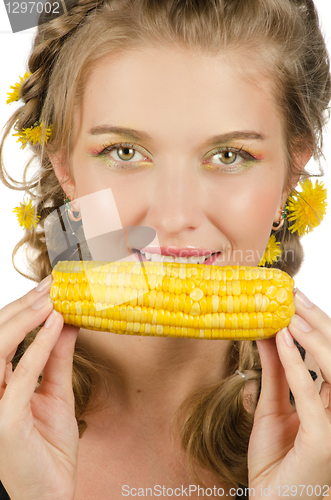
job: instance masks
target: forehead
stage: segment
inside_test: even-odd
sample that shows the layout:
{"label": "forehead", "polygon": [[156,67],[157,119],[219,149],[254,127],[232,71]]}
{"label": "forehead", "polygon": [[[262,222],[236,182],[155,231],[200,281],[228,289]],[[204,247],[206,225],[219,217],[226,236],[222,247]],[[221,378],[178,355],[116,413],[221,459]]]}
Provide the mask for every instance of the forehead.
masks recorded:
{"label": "forehead", "polygon": [[123,122],[112,124],[137,128],[148,124],[151,129],[157,130],[169,124],[169,119],[173,117],[172,127],[179,132],[186,129],[190,133],[198,126],[208,134],[208,128],[214,128],[216,121],[220,127],[226,122],[226,128],[244,129],[251,124],[270,131],[281,128],[281,119],[276,106],[273,80],[262,72],[260,61],[257,55],[237,52],[228,50],[216,55],[212,55],[178,47],[147,47],[105,56],[96,63],[91,70],[86,83],[82,107],[82,122],[88,122],[90,127],[119,120]]}

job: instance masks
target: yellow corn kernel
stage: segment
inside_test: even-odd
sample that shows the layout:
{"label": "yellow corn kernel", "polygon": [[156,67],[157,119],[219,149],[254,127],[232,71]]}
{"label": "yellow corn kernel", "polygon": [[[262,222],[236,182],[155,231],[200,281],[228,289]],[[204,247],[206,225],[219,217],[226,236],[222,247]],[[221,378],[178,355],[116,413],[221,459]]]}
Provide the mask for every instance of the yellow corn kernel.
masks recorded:
{"label": "yellow corn kernel", "polygon": [[281,329],[288,325],[295,311],[293,300],[293,279],[285,273],[277,269],[258,268],[241,266],[224,267],[171,263],[146,262],[142,264],[131,262],[112,263],[98,262],[71,262],[65,261],[57,263],[52,273],[53,281],[50,294],[54,304],[54,309],[61,313],[67,323],[86,328],[123,334],[166,336],[211,339],[251,340],[273,336]]}

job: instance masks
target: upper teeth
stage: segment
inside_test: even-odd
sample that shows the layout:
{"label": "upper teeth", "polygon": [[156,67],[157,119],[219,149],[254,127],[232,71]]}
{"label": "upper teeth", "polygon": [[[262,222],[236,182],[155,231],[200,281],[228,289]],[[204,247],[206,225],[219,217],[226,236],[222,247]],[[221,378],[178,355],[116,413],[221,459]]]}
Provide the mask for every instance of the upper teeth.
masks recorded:
{"label": "upper teeth", "polygon": [[213,254],[211,254],[204,256],[179,257],[166,256],[158,254],[154,254],[146,252],[140,251],[144,256],[147,260],[154,262],[168,262],[185,263],[202,264]]}

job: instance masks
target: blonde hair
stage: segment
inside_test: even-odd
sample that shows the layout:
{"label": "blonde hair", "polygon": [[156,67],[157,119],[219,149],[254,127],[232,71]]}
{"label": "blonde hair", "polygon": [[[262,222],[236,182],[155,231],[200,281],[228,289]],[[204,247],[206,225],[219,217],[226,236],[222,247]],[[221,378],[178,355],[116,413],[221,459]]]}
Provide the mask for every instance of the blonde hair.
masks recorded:
{"label": "blonde hair", "polygon": [[[297,155],[309,145],[316,160],[322,157],[322,132],[327,119],[326,111],[331,95],[329,59],[313,2],[308,0],[187,0],[79,0],[66,14],[40,25],[29,60],[30,77],[22,85],[20,94],[23,104],[7,123],[3,141],[14,126],[19,130],[29,127],[39,120],[47,126],[53,124],[52,136],[48,147],[52,152],[65,151],[69,164],[71,149],[75,139],[73,117],[81,102],[86,81],[95,64],[107,54],[147,46],[175,46],[215,54],[228,49],[239,55],[243,50],[257,54],[256,62],[259,70],[274,82],[275,101],[283,119],[287,172],[287,186],[299,171]],[[226,377],[217,386],[191,396],[178,410],[178,415],[183,415],[181,435],[182,445],[188,454],[191,471],[196,463],[214,472],[220,480],[235,486],[248,483],[247,451],[256,402],[253,402],[252,411],[245,409],[243,398],[244,379],[235,374],[236,369],[245,372],[247,378],[261,380],[261,365],[255,342],[234,341],[226,369]],[[36,201],[40,221],[37,229],[28,232],[15,248],[13,256],[23,245],[28,255],[30,274],[20,273],[38,282],[52,271],[45,242],[44,223],[46,216],[57,207],[62,206],[66,196],[56,177],[44,148],[37,144],[30,147],[41,165],[38,173],[30,182],[18,183],[8,174],[2,164],[0,172],[2,181],[9,187],[27,191]],[[77,343],[74,359],[74,390],[76,398],[76,416],[82,433],[86,425],[83,418],[93,394],[93,382],[101,371]],[[290,253],[293,257],[291,263],[285,258],[274,265],[293,275],[298,271],[304,256],[298,235],[289,233],[286,222],[283,229],[276,233],[277,240],[282,242],[283,255]],[[309,176],[309,172],[301,171],[301,178]]]}

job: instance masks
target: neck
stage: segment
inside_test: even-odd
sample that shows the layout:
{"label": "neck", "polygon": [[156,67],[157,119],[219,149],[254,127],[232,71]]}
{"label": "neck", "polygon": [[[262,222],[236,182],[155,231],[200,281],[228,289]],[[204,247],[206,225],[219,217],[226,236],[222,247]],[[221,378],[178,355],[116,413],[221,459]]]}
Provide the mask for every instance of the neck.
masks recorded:
{"label": "neck", "polygon": [[117,407],[122,413],[135,414],[143,407],[144,413],[161,414],[169,417],[192,392],[209,387],[220,382],[226,375],[228,362],[231,350],[232,341],[172,338],[123,335],[80,329],[78,344],[85,348],[97,362],[107,368],[107,380],[103,380],[108,389],[112,408]]}

